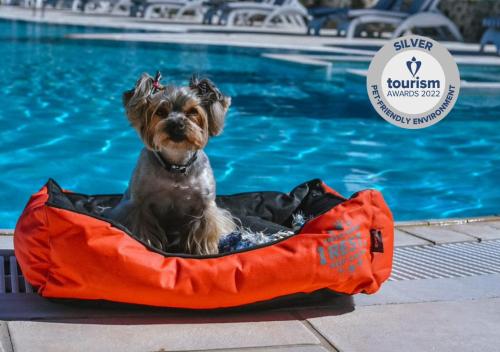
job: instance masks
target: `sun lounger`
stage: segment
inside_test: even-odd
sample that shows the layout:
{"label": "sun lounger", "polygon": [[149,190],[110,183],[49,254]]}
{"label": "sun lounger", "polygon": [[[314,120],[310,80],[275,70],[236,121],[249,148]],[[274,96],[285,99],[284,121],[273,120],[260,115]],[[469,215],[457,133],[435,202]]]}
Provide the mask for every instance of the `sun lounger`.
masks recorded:
{"label": "sun lounger", "polygon": [[304,19],[307,15],[307,10],[302,6],[298,0],[265,0],[258,2],[232,2],[213,5],[205,14],[203,23],[213,23],[216,16],[218,17],[218,24],[229,26],[241,25],[253,25],[256,23],[255,18],[259,15],[262,19],[260,26],[268,27],[280,23],[286,26],[301,26],[305,27],[305,23]]}
{"label": "sun lounger", "polygon": [[480,50],[483,51],[486,45],[489,44],[495,45],[497,50],[497,54],[500,55],[500,17],[492,18],[487,18],[483,20],[483,25],[488,28],[483,35],[480,42]]}
{"label": "sun lounger", "polygon": [[[345,30],[347,38],[353,38],[357,33],[358,27],[362,24],[372,23],[393,25],[395,28],[392,34],[393,37],[397,37],[416,27],[421,28],[434,28],[443,33],[442,28],[446,28],[451,35],[455,40],[462,41],[462,36],[456,25],[436,8],[440,0],[413,0],[407,11],[400,11],[401,4],[401,0],[397,0],[391,4],[384,0],[382,4],[376,3],[380,6],[385,5],[391,8],[388,10],[383,10],[379,8],[375,8],[363,10],[350,10],[346,12],[335,14],[329,14],[330,18],[338,20],[338,30]],[[316,27],[312,26],[317,35],[319,32],[319,28],[316,32]],[[308,31],[311,32],[311,25]]]}
{"label": "sun lounger", "polygon": [[337,8],[325,8],[325,7],[310,9],[309,12],[310,17],[308,23],[308,34],[314,33],[315,35],[319,35],[321,30],[328,21],[343,18],[352,18],[366,14],[375,14],[379,11],[396,11],[396,6],[400,6],[399,1],[395,0],[379,0],[374,6],[368,9],[359,9]]}
{"label": "sun lounger", "polygon": [[169,18],[171,16],[178,19],[184,16],[189,12],[193,12],[194,19],[202,20],[204,12],[204,0],[149,0],[144,3],[143,17],[147,19],[151,19],[157,14],[160,16],[165,15]]}

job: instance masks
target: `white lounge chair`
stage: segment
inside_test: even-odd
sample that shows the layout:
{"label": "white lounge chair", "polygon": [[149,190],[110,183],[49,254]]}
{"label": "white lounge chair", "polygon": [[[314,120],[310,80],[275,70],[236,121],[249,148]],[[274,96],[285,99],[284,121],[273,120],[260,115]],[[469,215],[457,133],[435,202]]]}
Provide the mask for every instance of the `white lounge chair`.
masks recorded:
{"label": "white lounge chair", "polygon": [[133,6],[132,2],[129,0],[118,0],[113,4],[111,8],[110,13],[114,15],[130,15],[132,6]]}
{"label": "white lounge chair", "polygon": [[147,0],[144,6],[143,15],[144,18],[149,19],[154,18],[156,13],[160,17],[164,15],[174,17],[176,20],[186,16],[189,12],[193,13],[193,20],[201,21],[205,10],[204,0]]}
{"label": "white lounge chair", "polygon": [[265,27],[269,27],[278,20],[283,24],[289,25],[293,25],[304,28],[307,26],[306,19],[308,15],[307,9],[298,1],[289,1],[289,3],[275,9],[271,12],[265,16],[262,26]]}
{"label": "white lounge chair", "polygon": [[[308,29],[307,33],[310,34],[319,35],[321,30],[329,21],[334,20],[341,23],[336,27],[340,27],[342,23],[346,24],[346,19],[350,20],[356,17],[364,15],[373,15],[379,13],[382,11],[399,11],[401,4],[399,0],[378,0],[372,7],[365,9],[336,8],[326,7],[313,8],[309,9],[308,25]],[[342,22],[338,20],[342,18]]]}
{"label": "white lounge chair", "polygon": [[148,18],[153,18],[157,14],[162,15],[166,13],[176,12],[178,18],[190,11],[195,13],[195,17],[201,19],[203,15],[203,0],[147,0],[134,2],[133,0],[73,0],[71,10],[77,12],[82,11],[86,13],[106,13],[116,15],[121,15],[142,16]]}
{"label": "white lounge chair", "polygon": [[[260,2],[233,2],[226,4],[220,9],[219,18],[219,24],[225,25],[229,27],[237,25],[254,25],[254,19],[257,15],[263,18],[261,24],[265,28],[280,23],[288,27],[293,26],[305,27],[306,24],[304,20],[307,16],[307,10],[303,7],[298,0],[264,0]],[[204,19],[204,22],[212,22],[212,19]]]}
{"label": "white lounge chair", "polygon": [[83,12],[93,14],[103,14],[110,13],[113,8],[118,1],[119,0],[73,0],[70,7],[73,12]]}
{"label": "white lounge chair", "polygon": [[[448,18],[441,13],[437,8],[440,0],[413,0],[408,12],[374,10],[372,13],[369,9],[364,13],[350,18],[347,23],[346,30],[346,38],[354,38],[359,25],[368,23],[387,24],[392,24],[395,28],[392,34],[393,37],[397,37],[411,30],[416,27],[421,28],[435,28],[440,31],[443,27],[447,29],[454,38],[459,41],[463,41],[463,37],[455,24]],[[349,18],[349,12],[346,17]]]}
{"label": "white lounge chair", "polygon": [[482,53],[485,49],[486,45],[491,44],[497,47],[497,53],[500,57],[500,17],[492,17],[490,18],[486,18],[483,20],[483,24],[487,29],[482,36],[480,43],[480,50]]}
{"label": "white lounge chair", "polygon": [[110,13],[116,1],[110,0],[91,0],[86,2],[83,6],[83,12],[88,13],[101,14]]}

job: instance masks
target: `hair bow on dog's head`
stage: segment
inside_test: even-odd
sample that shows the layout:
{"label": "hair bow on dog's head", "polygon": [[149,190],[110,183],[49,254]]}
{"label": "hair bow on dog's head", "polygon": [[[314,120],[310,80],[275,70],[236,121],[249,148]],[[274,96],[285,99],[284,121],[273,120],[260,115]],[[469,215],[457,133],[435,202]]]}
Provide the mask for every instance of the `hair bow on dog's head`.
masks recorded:
{"label": "hair bow on dog's head", "polygon": [[150,95],[157,93],[156,92],[163,89],[163,86],[161,86],[160,81],[162,77],[161,72],[159,71],[157,71],[155,77],[153,81],[153,84]]}

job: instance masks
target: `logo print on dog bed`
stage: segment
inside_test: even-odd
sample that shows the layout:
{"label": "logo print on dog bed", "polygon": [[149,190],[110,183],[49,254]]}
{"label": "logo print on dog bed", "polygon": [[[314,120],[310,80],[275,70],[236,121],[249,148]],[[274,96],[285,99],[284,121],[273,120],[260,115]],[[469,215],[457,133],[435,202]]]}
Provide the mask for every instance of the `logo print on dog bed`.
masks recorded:
{"label": "logo print on dog bed", "polygon": [[359,229],[359,225],[353,225],[349,220],[343,224],[341,222],[337,222],[334,227],[335,229],[328,232],[330,234],[329,238],[324,241],[324,245],[318,247],[320,265],[328,265],[330,268],[335,269],[340,273],[347,271],[347,272],[352,273],[356,271],[356,269],[362,265],[362,258],[366,250],[366,240],[362,239]]}

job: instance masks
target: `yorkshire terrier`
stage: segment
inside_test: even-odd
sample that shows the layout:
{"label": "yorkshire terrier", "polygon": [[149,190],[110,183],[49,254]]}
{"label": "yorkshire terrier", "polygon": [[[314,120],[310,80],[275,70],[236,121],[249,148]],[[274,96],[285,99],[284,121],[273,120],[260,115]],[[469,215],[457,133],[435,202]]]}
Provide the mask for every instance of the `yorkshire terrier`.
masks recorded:
{"label": "yorkshire terrier", "polygon": [[216,191],[214,176],[207,156],[203,150],[210,137],[219,135],[223,129],[226,114],[230,104],[230,97],[223,95],[217,87],[208,79],[191,78],[188,87],[164,86],[159,83],[161,76],[158,72],[155,78],[145,74],[140,77],[134,89],[127,91],[122,96],[128,119],[141,138],[145,146],[142,151],[130,181],[128,188],[117,207],[112,210],[109,216],[126,227],[137,237],[154,247],[167,252],[179,252],[200,255],[218,254],[218,241],[221,235],[230,233],[236,228],[231,213],[218,207],[215,202]]}

